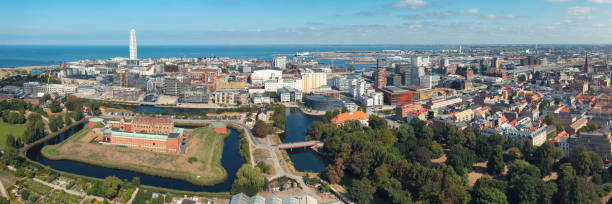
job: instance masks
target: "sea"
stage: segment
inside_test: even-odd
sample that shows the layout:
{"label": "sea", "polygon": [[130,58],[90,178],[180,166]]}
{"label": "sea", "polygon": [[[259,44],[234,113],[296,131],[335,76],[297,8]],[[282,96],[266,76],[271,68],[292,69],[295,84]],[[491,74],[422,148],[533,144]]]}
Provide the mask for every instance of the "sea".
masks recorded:
{"label": "sea", "polygon": [[[187,46],[163,46],[159,45],[151,46],[143,45],[145,46],[138,46],[138,58],[142,59],[151,58],[180,57],[219,57],[242,58],[254,58],[268,60],[279,55],[288,55],[292,56],[300,52],[346,51],[370,51],[393,50],[424,51],[430,50],[453,49],[457,49],[458,45],[247,45],[231,45]],[[45,45],[0,45],[0,67],[13,67],[32,66],[57,65],[62,62],[84,60],[107,59],[117,57],[129,57],[129,52],[128,45],[104,46],[67,46],[55,45],[51,46]]]}

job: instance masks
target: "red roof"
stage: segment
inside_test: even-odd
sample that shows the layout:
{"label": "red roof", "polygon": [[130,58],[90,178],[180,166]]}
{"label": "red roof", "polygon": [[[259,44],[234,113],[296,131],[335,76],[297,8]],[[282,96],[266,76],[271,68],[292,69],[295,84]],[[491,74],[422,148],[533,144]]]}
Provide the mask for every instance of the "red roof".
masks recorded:
{"label": "red roof", "polygon": [[511,126],[515,126],[518,122],[515,120],[514,120],[509,123]]}
{"label": "red roof", "polygon": [[339,114],[331,120],[332,123],[337,125],[338,124],[342,124],[347,121],[352,120],[368,120],[369,118],[369,116],[365,113],[362,111],[353,111],[355,112],[350,113],[352,112],[343,113]]}
{"label": "red roof", "polygon": [[559,142],[561,138],[568,137],[569,137],[569,134],[565,131],[563,131],[557,134],[552,138],[551,139],[552,142],[557,143]]}

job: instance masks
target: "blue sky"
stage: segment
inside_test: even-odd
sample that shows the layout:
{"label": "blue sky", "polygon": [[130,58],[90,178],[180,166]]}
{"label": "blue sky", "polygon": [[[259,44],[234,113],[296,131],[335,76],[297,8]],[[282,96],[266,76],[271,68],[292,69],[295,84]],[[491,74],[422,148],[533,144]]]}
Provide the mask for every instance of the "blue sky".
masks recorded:
{"label": "blue sky", "polygon": [[612,0],[313,0],[305,1],[283,0],[154,0],[144,1],[88,0],[71,1],[67,0],[21,0],[17,1],[0,1],[0,45],[24,44],[41,45],[127,45],[130,28],[136,29],[139,45],[211,45],[310,44],[514,44],[519,43],[560,44],[612,44]]}

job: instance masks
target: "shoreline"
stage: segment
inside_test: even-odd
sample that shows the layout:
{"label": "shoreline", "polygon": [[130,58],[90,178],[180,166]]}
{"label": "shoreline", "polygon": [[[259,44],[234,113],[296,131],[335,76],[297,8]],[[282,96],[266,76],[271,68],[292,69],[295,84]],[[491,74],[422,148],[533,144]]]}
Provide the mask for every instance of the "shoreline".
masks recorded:
{"label": "shoreline", "polygon": [[[105,168],[129,171],[131,172],[164,178],[174,179],[186,182],[195,185],[205,187],[211,187],[225,182],[229,177],[227,170],[221,165],[221,157],[219,157],[219,161],[211,161],[211,167],[210,172],[213,168],[221,170],[221,174],[209,179],[203,180],[191,172],[181,172],[168,169],[161,169],[153,168],[154,165],[121,164],[110,161],[93,160],[85,157],[77,157],[69,155],[52,155],[47,151],[57,151],[57,149],[48,149],[51,148],[60,148],[67,140],[54,145],[47,145],[40,150],[41,155],[48,159],[58,161],[63,160],[81,163]],[[225,139],[230,135],[229,133],[222,136],[223,145],[218,146],[222,151]],[[108,150],[115,149],[120,147],[109,146]],[[187,155],[178,155],[182,157]],[[134,150],[135,149],[130,149],[127,151]]]}

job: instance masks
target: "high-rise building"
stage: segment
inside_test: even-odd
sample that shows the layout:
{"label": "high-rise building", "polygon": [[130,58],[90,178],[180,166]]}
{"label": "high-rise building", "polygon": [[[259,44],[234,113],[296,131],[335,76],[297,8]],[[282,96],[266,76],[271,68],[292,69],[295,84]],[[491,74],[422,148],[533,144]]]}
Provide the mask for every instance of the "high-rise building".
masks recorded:
{"label": "high-rise building", "polygon": [[588,61],[588,53],[585,53],[585,63],[583,67],[584,70],[582,70],[586,73],[590,73],[592,72],[592,68]]}
{"label": "high-rise building", "polygon": [[165,95],[175,96],[179,96],[181,86],[179,81],[177,78],[173,78],[167,77],[168,78],[164,78],[163,90]]}
{"label": "high-rise building", "polygon": [[367,88],[367,84],[363,79],[359,78],[357,79],[351,79],[350,82],[350,94],[356,99],[360,97],[366,93]]}
{"label": "high-rise building", "polygon": [[318,89],[322,86],[328,85],[327,84],[327,74],[325,73],[319,72],[315,72],[311,70],[307,70],[301,74],[302,82],[302,92],[310,93],[316,89]]}
{"label": "high-rise building", "polygon": [[423,67],[413,67],[415,66],[411,67],[411,75],[410,84],[404,84],[406,85],[410,85],[419,86],[420,84],[420,78],[425,75],[425,72]]}
{"label": "high-rise building", "polygon": [[420,56],[413,56],[411,59],[411,63],[413,67],[416,67],[421,66],[422,62],[422,57]]}
{"label": "high-rise building", "polygon": [[287,68],[286,67],[287,57],[285,56],[278,56],[273,59],[273,67],[283,69]]}
{"label": "high-rise building", "polygon": [[134,29],[131,29],[130,32],[130,39],[129,46],[130,60],[137,60],[137,49],[136,34]]}
{"label": "high-rise building", "polygon": [[412,84],[411,80],[412,74],[412,65],[410,64],[399,64],[396,68],[395,72],[398,74],[400,74],[402,79],[402,85],[407,86]]}
{"label": "high-rise building", "polygon": [[493,58],[491,61],[491,67],[495,69],[496,70],[498,70],[500,68],[500,64],[501,60],[497,58]]}
{"label": "high-rise building", "polygon": [[385,66],[386,64],[386,60],[384,59],[378,59],[377,62],[377,69],[375,75],[375,87],[380,89],[386,86],[387,81],[386,74],[386,70]]}

